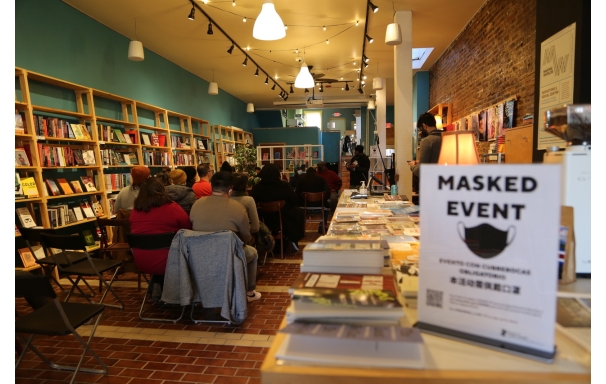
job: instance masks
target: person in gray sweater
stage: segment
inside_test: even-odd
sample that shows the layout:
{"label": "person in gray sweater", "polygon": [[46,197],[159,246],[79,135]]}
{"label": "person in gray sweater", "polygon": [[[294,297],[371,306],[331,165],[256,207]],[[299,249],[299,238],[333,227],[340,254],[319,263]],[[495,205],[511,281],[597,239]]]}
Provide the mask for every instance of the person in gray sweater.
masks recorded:
{"label": "person in gray sweater", "polygon": [[252,197],[248,195],[247,190],[246,192],[249,176],[245,173],[234,173],[234,184],[230,199],[240,202],[245,208],[246,208],[250,224],[250,233],[253,235],[259,231],[259,220],[256,203]]}
{"label": "person in gray sweater", "polygon": [[195,194],[191,188],[186,186],[187,176],[183,170],[179,169],[174,169],[169,174],[173,184],[165,187],[167,193],[173,201],[180,205],[186,212],[190,211],[192,207],[196,200]]}
{"label": "person in gray sweater", "polygon": [[211,179],[212,192],[210,196],[203,196],[194,203],[190,211],[190,219],[193,231],[212,232],[223,230],[229,230],[235,233],[244,244],[244,252],[247,264],[247,300],[251,302],[261,298],[261,294],[255,290],[256,284],[258,253],[254,247],[247,245],[251,238],[249,219],[247,212],[243,205],[236,201],[230,199],[235,178],[231,172],[222,171],[214,174]]}

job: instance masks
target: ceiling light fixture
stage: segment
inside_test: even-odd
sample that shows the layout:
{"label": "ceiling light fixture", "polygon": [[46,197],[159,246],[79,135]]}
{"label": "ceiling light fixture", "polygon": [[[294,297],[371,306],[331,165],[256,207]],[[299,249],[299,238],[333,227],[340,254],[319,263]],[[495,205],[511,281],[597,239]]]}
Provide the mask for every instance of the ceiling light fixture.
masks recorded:
{"label": "ceiling light fixture", "polygon": [[309,91],[306,87],[304,92],[306,93],[309,93]]}
{"label": "ceiling light fixture", "polygon": [[288,28],[288,27],[285,23],[284,29],[287,30]]}
{"label": "ceiling light fixture", "polygon": [[310,88],[314,87],[314,81],[312,76],[309,70],[307,65],[304,61],[301,66],[301,69],[295,80],[294,86],[297,88]]}
{"label": "ceiling light fixture", "polygon": [[264,83],[266,85],[268,85],[268,77],[266,77],[266,79]]}
{"label": "ceiling light fixture", "polygon": [[374,5],[372,2],[368,2],[369,6],[373,12],[374,13],[376,13],[379,9],[379,7]]}
{"label": "ceiling light fixture", "polygon": [[233,43],[232,43],[231,47],[227,50],[227,53],[232,54],[233,50],[235,46]]}
{"label": "ceiling light fixture", "polygon": [[136,18],[135,21],[135,40],[132,40],[129,45],[128,54],[128,59],[132,60],[133,61],[140,61],[144,60],[144,51],[143,47],[142,42],[137,40]]}
{"label": "ceiling light fixture", "polygon": [[212,35],[213,34],[212,23],[209,22],[207,33],[208,35]]}
{"label": "ceiling light fixture", "polygon": [[259,69],[258,66],[254,75],[255,76],[259,76]]}
{"label": "ceiling light fixture", "polygon": [[232,6],[236,6],[236,1],[234,0],[232,2]]}
{"label": "ceiling light fixture", "polygon": [[209,83],[208,92],[209,95],[217,95],[218,93],[218,85],[215,81],[214,74],[214,69],[213,72],[213,81]]}
{"label": "ceiling light fixture", "polygon": [[375,40],[373,38],[368,35],[365,36],[369,43],[371,43]]}
{"label": "ceiling light fixture", "polygon": [[363,55],[363,60],[364,62],[368,62],[369,60],[369,58],[367,56]]}
{"label": "ceiling light fixture", "polygon": [[326,26],[323,26],[323,30],[326,31]]}
{"label": "ceiling light fixture", "polygon": [[365,68],[369,66],[369,64],[365,62],[362,63],[364,67]]}
{"label": "ceiling light fixture", "polygon": [[346,82],[345,91],[349,91],[350,89],[349,84],[348,86],[348,82],[347,84]]}
{"label": "ceiling light fixture", "polygon": [[371,94],[371,99],[369,100],[367,105],[367,109],[372,110],[376,109],[375,108],[375,102],[372,97],[372,96]]}
{"label": "ceiling light fixture", "polygon": [[388,45],[398,45],[402,43],[402,38],[400,25],[396,23],[392,23],[387,26],[385,38],[385,44]]}
{"label": "ceiling light fixture", "polygon": [[361,94],[363,94],[363,91],[361,85],[360,85],[358,89],[358,92]]}
{"label": "ceiling light fixture", "polygon": [[377,77],[373,78],[373,89],[376,90],[382,90],[384,87],[384,82],[383,78],[379,77],[378,70],[378,62],[377,64]]}
{"label": "ceiling light fixture", "polygon": [[355,26],[357,27],[359,24],[359,20],[356,20],[356,22]]}
{"label": "ceiling light fixture", "polygon": [[357,62],[355,61],[354,60],[353,65],[356,66]]}
{"label": "ceiling light fixture", "polygon": [[243,17],[243,22],[247,22],[247,18],[245,17]]}
{"label": "ceiling light fixture", "polygon": [[247,66],[248,56],[246,56],[244,62],[242,64],[243,66]]}
{"label": "ceiling light fixture", "polygon": [[293,85],[291,83],[290,88],[290,93],[294,93]]}
{"label": "ceiling light fixture", "polygon": [[329,40],[327,38],[326,40],[326,44],[329,44]]}
{"label": "ceiling light fixture", "polygon": [[271,88],[271,90],[275,90],[276,84],[275,82]]}
{"label": "ceiling light fixture", "polygon": [[283,21],[282,20],[276,11],[273,3],[267,0],[262,6],[261,12],[255,21],[253,31],[253,37],[259,40],[278,40],[284,38],[286,34]]}
{"label": "ceiling light fixture", "polygon": [[247,105],[247,107],[246,112],[249,113],[254,113],[254,104],[251,102],[250,101]]}
{"label": "ceiling light fixture", "polygon": [[195,18],[195,7],[192,6],[192,8],[188,17],[189,20],[194,20]]}
{"label": "ceiling light fixture", "polygon": [[319,92],[323,92],[324,91],[323,86],[323,84],[320,84]]}

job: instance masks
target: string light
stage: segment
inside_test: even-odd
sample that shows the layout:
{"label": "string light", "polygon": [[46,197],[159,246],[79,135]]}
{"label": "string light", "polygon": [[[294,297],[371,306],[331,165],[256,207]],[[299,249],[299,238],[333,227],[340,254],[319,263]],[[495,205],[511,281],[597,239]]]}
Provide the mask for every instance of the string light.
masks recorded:
{"label": "string light", "polygon": [[323,30],[326,31],[326,26],[323,26]]}
{"label": "string light", "polygon": [[329,44],[329,40],[327,38],[326,40],[326,44]]}
{"label": "string light", "polygon": [[232,6],[236,6],[236,4],[235,0],[232,1]]}
{"label": "string light", "polygon": [[246,22],[247,20],[247,18],[245,17],[243,17],[243,22]]}
{"label": "string light", "polygon": [[357,27],[359,24],[359,20],[356,20],[356,22],[355,26]]}

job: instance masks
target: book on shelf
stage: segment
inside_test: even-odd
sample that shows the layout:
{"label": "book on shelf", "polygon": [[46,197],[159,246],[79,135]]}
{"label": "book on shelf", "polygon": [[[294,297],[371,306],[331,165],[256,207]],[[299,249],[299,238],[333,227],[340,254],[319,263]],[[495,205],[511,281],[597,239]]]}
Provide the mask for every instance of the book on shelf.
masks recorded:
{"label": "book on shelf", "polygon": [[159,146],[159,136],[157,134],[153,133],[150,135],[151,141],[151,145],[154,146]]}
{"label": "book on shelf", "polygon": [[58,182],[59,186],[65,195],[73,194],[74,192],[70,186],[70,184],[66,179],[60,178],[58,179],[57,180],[57,184]]}
{"label": "book on shelf", "polygon": [[[52,227],[58,226],[60,227],[70,223],[70,217],[69,213],[70,213],[69,207],[66,204],[47,206],[49,213],[49,217],[51,220],[51,224],[56,221],[56,224]],[[51,211],[55,211],[52,214],[57,216],[54,219],[51,215]]]}
{"label": "book on shelf", "polygon": [[84,230],[82,233],[82,235],[85,241],[86,246],[94,246],[95,244],[95,238],[91,230]]}
{"label": "book on shelf", "polygon": [[82,150],[78,149],[74,149],[73,152],[75,163],[78,166],[83,166],[85,165],[82,153]]}
{"label": "book on shelf", "polygon": [[81,184],[79,180],[72,180],[74,181],[70,181],[70,183],[75,193],[83,193],[82,185]]}
{"label": "book on shelf", "polygon": [[126,141],[125,137],[120,129],[113,129],[114,133],[118,141],[118,142],[122,143],[126,143]]}
{"label": "book on shelf", "polygon": [[93,202],[91,205],[91,206],[96,217],[100,217],[104,215],[104,212],[102,206],[100,202]]}
{"label": "book on shelf", "polygon": [[274,159],[280,159],[280,152],[274,152]]}
{"label": "book on shelf", "polygon": [[24,148],[15,148],[15,166],[30,166],[30,162],[26,152]]}
{"label": "book on shelf", "polygon": [[21,199],[26,198],[25,194],[24,193],[20,178],[19,173],[16,173],[15,182],[15,199]]}
{"label": "book on shelf", "polygon": [[27,248],[22,248],[18,249],[18,252],[22,261],[24,267],[27,268],[37,265],[37,261],[36,260],[32,254],[29,248],[25,247]]}
{"label": "book on shelf", "polygon": [[278,332],[285,334],[284,340],[276,352],[276,358],[288,362],[312,363],[316,365],[334,366],[394,368],[416,368],[420,369],[424,367],[423,338],[417,328],[403,327],[397,325],[383,326],[340,324],[317,322],[297,322],[289,324]]}
{"label": "book on shelf", "polygon": [[50,194],[53,196],[61,195],[60,191],[55,181],[51,179],[45,179],[45,183],[46,183],[49,189]]}
{"label": "book on shelf", "polygon": [[15,236],[21,236],[21,233],[19,229],[15,223]]}
{"label": "book on shelf", "polygon": [[138,135],[136,130],[133,129],[129,130],[125,130],[124,134],[126,139],[126,136],[130,136],[130,140],[129,143],[136,144],[140,143],[139,142],[138,139]]}
{"label": "book on shelf", "polygon": [[75,123],[69,124],[69,125],[73,133],[75,139],[80,140],[88,140],[88,132],[87,132],[85,127],[81,124],[73,124]]}
{"label": "book on shelf", "polygon": [[37,225],[29,210],[25,207],[18,207],[20,208],[16,208],[16,211],[17,215],[22,227],[27,228],[29,228],[37,226]]}
{"label": "book on shelf", "polygon": [[262,154],[262,159],[265,160],[269,160],[269,153],[266,152]]}
{"label": "book on shelf", "polygon": [[82,152],[82,156],[84,163],[85,167],[86,166],[96,165],[96,161],[94,151],[92,150],[83,150]]}
{"label": "book on shelf", "polygon": [[82,221],[84,220],[84,216],[81,207],[77,206],[72,208],[76,221]]}
{"label": "book on shelf", "polygon": [[317,159],[318,157],[319,152],[317,151],[313,151],[313,153],[312,158]]}
{"label": "book on shelf", "polygon": [[24,118],[23,117],[20,113],[16,112],[15,115],[15,133],[18,134],[24,134],[25,132]]}
{"label": "book on shelf", "polygon": [[87,192],[96,192],[97,190],[94,183],[93,178],[89,176],[81,176],[82,183],[83,183],[85,188]]}
{"label": "book on shelf", "polygon": [[360,289],[364,290],[375,289],[389,290],[396,292],[393,279],[390,275],[365,274],[336,274],[314,273],[301,273],[294,281],[289,289],[291,295],[296,289],[319,288],[354,289]]}
{"label": "book on shelf", "polygon": [[381,322],[397,324],[404,315],[403,309],[395,294],[392,290],[374,289],[365,290],[359,289],[315,288],[293,289],[291,303],[287,309],[286,316],[287,324],[295,321],[310,320],[341,321],[353,323],[360,323],[367,322],[376,324]]}
{"label": "book on shelf", "polygon": [[34,177],[27,177],[20,180],[24,195],[28,198],[36,198],[40,197]]}
{"label": "book on shelf", "polygon": [[88,218],[94,218],[96,217],[94,212],[91,206],[88,202],[83,202],[81,203],[80,204],[80,208],[81,207],[85,217]]}
{"label": "book on shelf", "polygon": [[148,146],[152,145],[151,142],[149,134],[143,133],[141,133],[141,135],[142,141],[144,145],[148,145]]}
{"label": "book on shelf", "polygon": [[123,134],[122,135],[124,139],[124,143],[130,144],[134,144],[133,143],[131,136],[131,135],[125,133]]}

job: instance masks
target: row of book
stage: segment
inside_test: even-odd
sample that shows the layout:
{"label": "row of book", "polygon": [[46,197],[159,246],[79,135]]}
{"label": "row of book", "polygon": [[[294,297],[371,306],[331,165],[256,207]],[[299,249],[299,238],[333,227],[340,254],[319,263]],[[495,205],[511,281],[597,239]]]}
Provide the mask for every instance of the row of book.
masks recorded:
{"label": "row of book", "polygon": [[83,166],[92,166],[97,165],[94,150],[90,149],[75,149],[68,147],[49,145],[38,143],[38,152],[40,155],[40,167],[60,167]]}
{"label": "row of book", "polygon": [[172,135],[170,136],[171,140],[171,148],[189,149],[191,148],[189,136],[184,139],[180,136]]}
{"label": "row of book", "polygon": [[109,192],[113,192],[118,191],[125,187],[130,185],[132,182],[132,177],[130,173],[126,173],[122,174],[104,174],[105,182],[105,189]]}
{"label": "row of book", "polygon": [[222,143],[223,147],[223,152],[226,153],[234,153],[235,151],[235,144],[229,143]]}
{"label": "row of book", "polygon": [[79,140],[93,140],[90,124],[85,124],[71,123],[65,120],[54,117],[50,117],[35,115],[34,118],[35,131],[37,136],[61,138],[67,138]]}
{"label": "row of book", "polygon": [[142,143],[145,145],[150,146],[154,146],[165,147],[166,137],[167,136],[163,134],[159,135],[154,133],[149,134],[145,133],[141,133]]}
{"label": "row of book", "polygon": [[195,164],[194,160],[194,156],[191,154],[178,153],[173,155],[173,164],[176,165],[193,165]]}
{"label": "row of book", "polygon": [[99,125],[99,140],[106,142],[117,143],[132,144],[136,142],[132,139],[137,136],[135,131],[130,131],[122,132],[122,130],[111,126],[103,125]]}
{"label": "row of book", "polygon": [[[68,181],[62,177],[55,180],[51,179],[45,179],[45,192],[47,196],[69,195],[87,192],[96,192],[97,190],[93,181],[93,178],[89,176],[81,176],[81,180],[84,186],[84,188],[79,180]],[[21,178],[18,172],[16,173],[15,182],[15,199],[36,198],[40,197],[40,193],[36,184],[34,177],[29,177]]]}
{"label": "row of book", "polygon": [[143,157],[145,165],[155,165],[170,166],[170,153],[166,152],[154,151],[143,151]]}
{"label": "row of book", "polygon": [[196,149],[203,150],[210,150],[208,139],[196,139]]}
{"label": "row of book", "polygon": [[138,165],[139,163],[136,153],[130,152],[123,152],[115,149],[110,148],[110,149],[101,149],[102,164],[105,165],[115,166]]}
{"label": "row of book", "polygon": [[[85,201],[76,206],[71,207],[66,204],[62,204],[50,206],[47,207],[47,212],[51,226],[52,228],[60,227],[77,222],[103,216],[104,212],[100,202],[91,202]],[[17,216],[22,227],[28,228],[37,227],[36,221],[27,207],[20,207],[16,209]]]}

